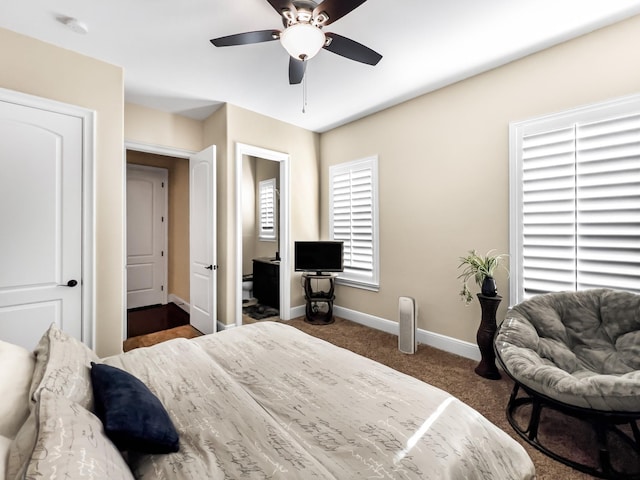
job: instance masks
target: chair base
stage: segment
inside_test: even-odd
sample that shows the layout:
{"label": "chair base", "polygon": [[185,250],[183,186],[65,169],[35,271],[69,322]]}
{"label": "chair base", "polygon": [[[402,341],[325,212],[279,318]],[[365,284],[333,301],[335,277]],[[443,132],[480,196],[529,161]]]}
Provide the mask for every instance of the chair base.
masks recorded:
{"label": "chair base", "polygon": [[[614,412],[598,411],[564,404],[542,395],[516,382],[510,397],[506,412],[508,421],[517,433],[528,443],[548,456],[572,468],[599,478],[611,479],[640,480],[640,433],[637,422],[640,417],[640,412]],[[541,411],[545,408],[553,410],[587,422],[591,425],[595,432],[598,444],[598,467],[584,464],[560,455],[541,443],[538,437]],[[638,471],[631,473],[622,473],[615,470],[612,464],[607,437],[608,432],[615,434],[632,448],[635,454],[638,467]],[[522,428],[513,417],[520,408],[531,405],[531,413],[526,429]],[[627,423],[631,429],[633,436],[628,435],[617,426]],[[521,387],[526,396],[517,397]]]}

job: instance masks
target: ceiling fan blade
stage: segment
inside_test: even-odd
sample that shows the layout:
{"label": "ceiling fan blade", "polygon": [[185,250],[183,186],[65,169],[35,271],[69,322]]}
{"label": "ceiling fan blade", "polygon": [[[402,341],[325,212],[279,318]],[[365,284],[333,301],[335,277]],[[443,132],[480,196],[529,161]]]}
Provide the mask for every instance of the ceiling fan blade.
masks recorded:
{"label": "ceiling fan blade", "polygon": [[305,73],[306,67],[306,62],[289,57],[289,83],[292,85],[301,83]]}
{"label": "ceiling fan blade", "polygon": [[371,65],[375,65],[381,60],[382,55],[363,45],[350,39],[334,33],[327,32],[325,35],[332,40],[322,48],[355,61]]}
{"label": "ceiling fan blade", "polygon": [[330,24],[341,18],[349,13],[365,2],[367,0],[325,0],[315,7],[313,14],[314,18],[323,13],[324,13],[328,16],[328,20],[323,23],[325,26]]}
{"label": "ceiling fan blade", "polygon": [[226,36],[213,39],[210,40],[212,44],[218,47],[241,45],[251,44],[272,41],[278,39],[280,32],[277,30],[264,30],[258,31],[248,32]]}

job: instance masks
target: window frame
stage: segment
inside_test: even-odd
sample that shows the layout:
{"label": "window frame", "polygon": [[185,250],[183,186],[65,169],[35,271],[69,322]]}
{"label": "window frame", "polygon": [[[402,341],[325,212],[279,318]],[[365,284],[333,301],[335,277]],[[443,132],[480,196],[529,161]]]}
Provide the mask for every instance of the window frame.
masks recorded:
{"label": "window frame", "polygon": [[[278,221],[277,220],[277,187],[276,178],[269,178],[259,182],[258,187],[258,208],[257,212],[258,216],[258,237],[260,241],[266,241],[275,242],[277,238]],[[273,220],[273,225],[271,229],[266,229],[263,220],[263,210],[269,210],[268,206],[264,204],[263,189],[268,188],[270,191],[272,201],[271,206],[271,212],[267,212]]]}
{"label": "window frame", "polygon": [[349,174],[366,169],[370,169],[371,181],[370,185],[371,191],[371,269],[365,272],[361,272],[348,268],[348,264],[345,260],[345,270],[337,275],[336,283],[368,290],[378,291],[380,287],[380,266],[379,215],[378,168],[378,155],[374,155],[364,158],[329,166],[329,240],[343,241],[341,238],[335,238],[334,229],[334,178],[338,175]]}
{"label": "window frame", "polygon": [[[523,218],[524,206],[523,197],[524,193],[523,164],[522,154],[523,150],[523,140],[526,135],[549,132],[573,126],[576,130],[582,125],[640,113],[640,93],[630,96],[580,107],[556,113],[521,121],[509,123],[509,164],[510,206],[509,227],[510,241],[510,301],[512,305],[519,303],[525,299],[524,282],[524,260],[523,245],[524,225]],[[579,149],[574,145],[574,156]],[[580,235],[576,228],[576,238]],[[577,165],[579,161],[575,160],[573,164]],[[573,176],[578,179],[578,172]],[[575,254],[574,261],[579,257]]]}

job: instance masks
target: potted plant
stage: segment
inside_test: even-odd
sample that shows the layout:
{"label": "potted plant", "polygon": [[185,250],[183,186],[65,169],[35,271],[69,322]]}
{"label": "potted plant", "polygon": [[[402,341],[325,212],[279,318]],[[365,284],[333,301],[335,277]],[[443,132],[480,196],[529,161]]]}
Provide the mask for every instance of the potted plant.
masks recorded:
{"label": "potted plant", "polygon": [[508,256],[505,254],[494,254],[492,249],[484,255],[480,255],[475,249],[469,251],[467,256],[460,257],[461,264],[457,268],[463,268],[462,272],[458,277],[463,282],[463,287],[460,293],[461,298],[467,306],[473,300],[473,296],[468,286],[468,282],[472,277],[477,285],[481,287],[481,293],[486,296],[493,297],[497,295],[497,290],[494,275],[495,270],[501,266],[506,269],[502,263],[503,259]]}

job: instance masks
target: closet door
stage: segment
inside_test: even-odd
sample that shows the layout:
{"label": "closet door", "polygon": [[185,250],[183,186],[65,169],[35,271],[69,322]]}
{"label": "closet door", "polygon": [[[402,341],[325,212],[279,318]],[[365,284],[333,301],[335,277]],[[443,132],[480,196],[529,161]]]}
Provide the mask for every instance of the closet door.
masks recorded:
{"label": "closet door", "polygon": [[0,164],[2,171],[0,178],[0,277],[0,339],[32,348],[52,322],[71,335],[82,340],[82,212],[83,120],[79,117],[46,109],[0,100]]}
{"label": "closet door", "polygon": [[133,165],[127,165],[127,309],[167,303],[167,231],[168,173],[166,169]]}

